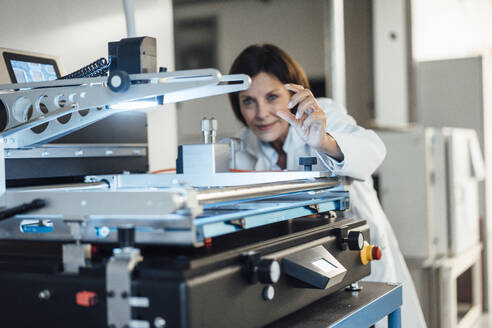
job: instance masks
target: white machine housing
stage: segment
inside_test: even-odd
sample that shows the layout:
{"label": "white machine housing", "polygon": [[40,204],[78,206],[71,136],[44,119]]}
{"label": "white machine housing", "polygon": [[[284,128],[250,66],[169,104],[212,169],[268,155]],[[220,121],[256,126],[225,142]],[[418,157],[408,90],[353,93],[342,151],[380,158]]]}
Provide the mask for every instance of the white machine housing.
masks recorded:
{"label": "white machine housing", "polygon": [[380,195],[384,209],[395,231],[403,254],[406,258],[422,261],[430,261],[442,257],[457,255],[479,243],[479,207],[478,184],[484,177],[484,164],[478,141],[476,132],[470,129],[448,128],[428,128],[418,127],[395,131],[377,131],[387,147],[387,156],[379,170],[380,182]]}

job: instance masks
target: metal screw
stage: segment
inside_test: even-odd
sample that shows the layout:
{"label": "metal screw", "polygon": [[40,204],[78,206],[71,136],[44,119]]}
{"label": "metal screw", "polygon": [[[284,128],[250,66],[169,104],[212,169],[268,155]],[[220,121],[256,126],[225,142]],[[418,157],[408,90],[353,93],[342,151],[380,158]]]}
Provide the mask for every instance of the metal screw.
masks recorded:
{"label": "metal screw", "polygon": [[165,328],[166,326],[166,320],[164,318],[160,317],[156,317],[154,320],[154,327],[157,328]]}
{"label": "metal screw", "polygon": [[347,286],[345,290],[348,291],[357,292],[362,290],[362,286],[359,285],[357,281],[353,283],[352,283],[348,286]]}
{"label": "metal screw", "polygon": [[39,298],[45,300],[46,300],[50,299],[51,295],[51,292],[49,290],[45,289],[45,290],[40,291],[38,295]]}
{"label": "metal screw", "polygon": [[273,299],[275,295],[275,290],[273,286],[271,285],[267,285],[263,290],[263,296],[264,300],[269,301],[273,300]]}
{"label": "metal screw", "polygon": [[121,297],[124,299],[126,299],[128,296],[128,292],[124,291],[121,293]]}
{"label": "metal screw", "polygon": [[114,297],[115,293],[114,295],[114,291],[108,291],[107,293],[107,297],[111,298]]}

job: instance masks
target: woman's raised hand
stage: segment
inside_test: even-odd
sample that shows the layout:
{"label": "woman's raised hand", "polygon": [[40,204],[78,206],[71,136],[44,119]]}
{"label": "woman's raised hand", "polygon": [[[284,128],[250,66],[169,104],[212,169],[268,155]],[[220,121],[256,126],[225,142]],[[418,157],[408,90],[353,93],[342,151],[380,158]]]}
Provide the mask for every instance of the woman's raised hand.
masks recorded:
{"label": "woman's raised hand", "polygon": [[[278,111],[276,114],[287,122],[296,129],[299,134],[307,144],[316,149],[327,154],[340,161],[343,160],[343,154],[335,140],[326,132],[326,125],[327,117],[310,90],[295,84],[284,84],[285,88],[293,93],[287,106],[289,110],[285,111]],[[297,111],[295,115],[290,112],[290,109],[297,106]]]}

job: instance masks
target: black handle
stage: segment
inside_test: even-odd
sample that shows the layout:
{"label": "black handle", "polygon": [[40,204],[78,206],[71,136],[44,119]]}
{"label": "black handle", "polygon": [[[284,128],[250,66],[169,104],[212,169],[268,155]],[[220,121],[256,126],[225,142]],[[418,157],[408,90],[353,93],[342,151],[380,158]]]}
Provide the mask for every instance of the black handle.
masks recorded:
{"label": "black handle", "polygon": [[134,226],[130,225],[126,226],[124,226],[118,227],[118,242],[121,248],[128,247],[133,247],[135,243],[135,230]]}
{"label": "black handle", "polygon": [[18,206],[7,209],[0,211],[0,221],[2,221],[19,214],[22,214],[28,212],[32,210],[41,208],[45,206],[46,206],[46,201],[42,199],[35,199],[29,203],[25,203]]}
{"label": "black handle", "polygon": [[317,158],[315,157],[300,157],[299,160],[299,165],[303,165],[304,167],[304,171],[312,171],[312,166],[317,164]]}

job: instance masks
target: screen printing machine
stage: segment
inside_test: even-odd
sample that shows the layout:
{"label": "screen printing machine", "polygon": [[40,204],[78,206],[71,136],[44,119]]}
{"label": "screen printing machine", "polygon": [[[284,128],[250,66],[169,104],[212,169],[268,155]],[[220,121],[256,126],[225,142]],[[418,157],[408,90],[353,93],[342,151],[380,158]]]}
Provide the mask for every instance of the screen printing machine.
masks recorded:
{"label": "screen printing machine", "polygon": [[230,172],[230,163],[234,156],[229,144],[215,144],[215,121],[203,121],[204,144],[179,146],[176,174],[148,174],[145,143],[86,143],[96,135],[113,135],[108,125],[126,110],[138,108],[142,99],[164,104],[243,90],[249,88],[250,78],[245,75],[221,75],[217,70],[205,69],[173,72],[157,71],[154,39],[146,37],[125,39],[109,43],[109,61],[102,60],[64,78],[60,76],[55,59],[1,49],[12,83],[0,85],[0,128],[4,149],[1,153],[0,265],[1,327],[134,327],[257,327],[273,322],[347,286],[357,289],[356,282],[370,274],[370,261],[381,256],[380,249],[369,244],[369,228],[365,221],[348,217],[349,197],[342,180],[325,172],[306,171],[264,172]]}

